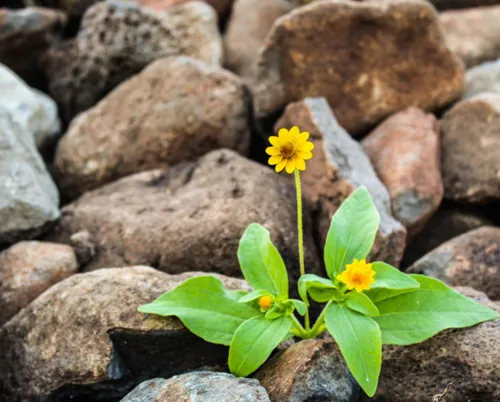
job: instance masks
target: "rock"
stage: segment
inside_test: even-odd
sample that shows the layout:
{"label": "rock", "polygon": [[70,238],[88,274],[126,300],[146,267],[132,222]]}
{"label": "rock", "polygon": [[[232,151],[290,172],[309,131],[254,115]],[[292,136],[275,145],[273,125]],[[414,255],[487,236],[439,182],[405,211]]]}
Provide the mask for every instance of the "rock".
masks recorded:
{"label": "rock", "polygon": [[459,102],[449,111],[445,115],[441,121],[441,161],[445,198],[472,203],[481,203],[500,199],[500,94],[483,93],[472,98]]}
{"label": "rock", "polygon": [[213,67],[190,58],[181,56],[158,60],[117,88],[93,108],[79,115],[72,123],[58,145],[54,162],[54,173],[61,192],[69,198],[74,198],[84,192],[129,174],[194,159],[215,148],[233,148],[246,155],[250,139],[249,118],[250,99],[245,86],[240,79],[219,67]]}
{"label": "rock", "polygon": [[481,64],[468,70],[466,74],[466,84],[465,91],[462,98],[469,98],[484,92],[492,92],[500,94],[500,58],[498,60]]}
{"label": "rock", "polygon": [[234,5],[224,37],[225,54],[226,58],[225,63],[229,69],[241,76],[249,79],[255,75],[257,64],[257,59],[260,48],[264,45],[265,39],[272,27],[276,19],[292,10],[292,5],[285,0],[237,0]]}
{"label": "rock", "polygon": [[[85,269],[145,263],[170,273],[181,273],[187,270],[216,271],[231,276],[241,276],[236,254],[240,238],[249,224],[255,222],[262,224],[270,231],[271,237],[282,255],[291,275],[298,278],[298,258],[296,228],[295,190],[292,183],[269,169],[228,150],[212,151],[196,162],[183,164],[164,170],[149,171],[127,177],[88,193],[63,209],[63,215],[58,225],[47,238],[63,243],[69,243],[73,234],[84,231],[88,232],[90,241],[95,247],[95,256]],[[305,235],[306,265],[311,272],[318,268],[318,264],[309,211],[305,208]]]}
{"label": "rock", "polygon": [[[194,0],[133,0],[140,4],[154,9],[163,11],[173,6],[186,3],[193,1]],[[204,1],[212,6],[217,12],[221,18],[225,17],[230,13],[234,0],[202,0]]]}
{"label": "rock", "polygon": [[59,11],[42,8],[29,7],[21,10],[13,10],[6,8],[0,9],[0,62],[9,67],[31,85],[39,83],[43,72],[39,57],[50,47],[60,42],[66,22],[66,15]]}
{"label": "rock", "polygon": [[[154,299],[197,273],[171,276],[148,267],[128,267],[98,270],[90,273],[74,275],[53,286],[20,312],[0,329],[0,347],[3,356],[0,362],[0,387],[9,402],[34,402],[45,398],[52,401],[94,401],[99,396],[108,400],[116,400],[126,395],[129,390],[140,382],[156,376],[167,377],[197,368],[224,365],[227,358],[227,348],[208,343],[188,332],[177,318],[144,315],[137,312],[137,307]],[[230,278],[221,278],[227,288],[238,289],[246,286],[243,281]]]}
{"label": "rock", "polygon": [[381,260],[393,265],[397,266],[402,258],[406,239],[406,231],[402,225],[392,217],[389,194],[386,188],[378,178],[367,156],[360,145],[350,137],[348,133],[339,125],[324,98],[308,98],[303,101],[288,105],[284,114],[275,126],[275,131],[282,127],[298,126],[303,131],[310,132],[310,139],[315,145],[312,158],[308,163],[307,168],[301,175],[304,194],[309,198],[316,211],[314,215],[317,219],[316,226],[323,246],[330,224],[331,218],[344,200],[358,187],[363,185],[367,187],[373,199],[381,218],[380,227],[370,258],[374,260]]}
{"label": "rock", "polygon": [[[371,400],[378,402],[409,401],[422,402],[432,401],[432,395],[441,394],[449,383],[454,384],[446,395],[446,402],[483,401],[481,402],[497,401],[500,397],[500,372],[497,365],[500,360],[500,346],[498,342],[500,335],[500,318],[493,321],[489,321],[470,328],[443,331],[425,342],[409,346],[384,346],[382,368],[377,394]],[[462,293],[500,312],[500,304],[489,301],[485,295],[468,288],[458,288]]]}
{"label": "rock", "polygon": [[273,402],[333,401],[338,402],[353,402],[358,400],[360,391],[359,386],[352,376],[334,340],[314,339],[299,342],[280,352],[269,360],[256,372],[255,376],[266,390]]}
{"label": "rock", "polygon": [[94,5],[84,15],[79,32],[75,38],[49,50],[44,56],[45,66],[49,80],[50,93],[60,106],[62,115],[67,122],[78,113],[91,107],[116,86],[141,70],[153,61],[165,57],[183,54],[206,62],[212,65],[219,65],[222,58],[222,41],[218,31],[216,14],[211,7],[201,2],[192,2],[172,8],[167,12],[158,12],[128,1],[111,0]]}
{"label": "rock", "polygon": [[439,129],[434,115],[426,113],[420,109],[412,107],[396,114],[387,119],[362,141],[362,146],[370,159],[379,177],[389,191],[394,217],[406,227],[409,236],[413,236],[424,228],[425,224],[438,208],[443,196],[443,186],[440,169]]}
{"label": "rock", "polygon": [[1,195],[0,210],[0,248],[18,241],[34,238],[47,229],[59,216],[58,202],[59,203],[58,191],[37,151],[33,137],[26,129],[14,120],[10,113],[0,109],[0,191]]}
{"label": "rock", "polygon": [[177,402],[181,401],[186,402],[271,402],[265,389],[261,387],[258,381],[252,379],[242,378],[238,378],[226,373],[218,373],[202,371],[175,376],[167,380],[160,378],[155,379],[144,382],[138,386],[120,402]]}
{"label": "rock", "polygon": [[361,134],[387,116],[409,106],[417,106],[425,110],[436,110],[448,104],[461,95],[464,75],[462,66],[447,48],[442,39],[435,10],[426,2],[415,0],[404,0],[386,4],[349,2],[330,0],[317,2],[296,9],[276,21],[260,54],[256,81],[254,85],[256,115],[261,118],[268,116],[291,102],[299,101],[306,97],[325,97],[342,126],[352,135]]}
{"label": "rock", "polygon": [[429,0],[438,10],[457,9],[467,8],[480,7],[494,5],[498,4],[498,0]]}
{"label": "rock", "polygon": [[500,17],[500,6],[493,6],[461,10],[447,11],[440,14],[439,19],[443,30],[445,41],[450,50],[469,67],[479,64],[485,61],[497,59],[500,55],[500,27],[497,23]]}
{"label": "rock", "polygon": [[39,149],[44,149],[49,145],[55,143],[60,130],[60,123],[58,117],[57,107],[54,101],[44,94],[27,86],[15,73],[8,68],[0,64],[0,92],[3,96],[0,99],[0,108],[10,114],[11,118],[28,132],[32,134]]}
{"label": "rock", "polygon": [[0,303],[3,307],[0,311],[0,327],[20,310],[26,306],[34,299],[54,284],[77,272],[78,268],[75,255],[72,248],[66,245],[32,241],[28,242],[21,242],[0,253]]}

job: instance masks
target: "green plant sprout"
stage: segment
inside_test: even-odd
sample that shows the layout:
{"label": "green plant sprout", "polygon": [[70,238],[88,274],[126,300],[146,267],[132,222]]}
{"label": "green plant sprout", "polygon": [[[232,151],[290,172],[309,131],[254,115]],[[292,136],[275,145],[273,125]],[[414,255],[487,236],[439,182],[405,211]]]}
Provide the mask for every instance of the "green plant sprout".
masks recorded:
{"label": "green plant sprout", "polygon": [[[367,262],[379,227],[380,217],[367,189],[363,187],[356,189],[342,204],[332,218],[324,250],[324,260],[327,278],[305,273],[303,243],[302,214],[302,201],[299,170],[305,170],[305,160],[312,158],[313,144],[308,141],[309,134],[294,127],[290,130],[280,129],[278,136],[270,137],[271,146],[265,150],[270,156],[269,163],[276,166],[276,170],[296,174],[298,242],[300,274],[298,290],[301,300],[290,298],[288,275],[283,259],[271,240],[269,231],[257,223],[250,224],[241,238],[237,254],[243,276],[253,288],[252,292],[225,290],[219,279],[209,275],[191,278],[152,302],[139,307],[139,312],[168,316],[177,316],[191,332],[209,342],[229,346],[228,366],[231,372],[238,376],[248,376],[262,365],[281,342],[292,337],[304,339],[315,338],[325,331],[329,332],[338,345],[350,371],[367,395],[373,396],[376,392],[381,366],[383,344],[408,345],[422,342],[445,329],[466,327],[499,317],[496,312],[469,299],[438,280],[421,275],[408,275],[383,262]],[[310,299],[325,305],[312,327],[309,313]]]}

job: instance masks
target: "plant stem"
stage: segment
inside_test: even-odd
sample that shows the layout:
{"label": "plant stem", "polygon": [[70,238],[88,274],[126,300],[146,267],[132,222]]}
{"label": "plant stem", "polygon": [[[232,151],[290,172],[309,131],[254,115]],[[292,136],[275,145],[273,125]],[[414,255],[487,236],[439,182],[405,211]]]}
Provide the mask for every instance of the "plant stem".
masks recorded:
{"label": "plant stem", "polygon": [[310,337],[315,338],[319,335],[321,328],[324,323],[324,317],[326,313],[326,311],[331,302],[330,300],[324,307],[322,311],[316,321],[313,327],[310,332]]}
{"label": "plant stem", "polygon": [[307,339],[308,337],[308,333],[303,327],[294,314],[292,314],[291,317],[293,321],[293,326],[297,331],[296,335],[303,339]]}

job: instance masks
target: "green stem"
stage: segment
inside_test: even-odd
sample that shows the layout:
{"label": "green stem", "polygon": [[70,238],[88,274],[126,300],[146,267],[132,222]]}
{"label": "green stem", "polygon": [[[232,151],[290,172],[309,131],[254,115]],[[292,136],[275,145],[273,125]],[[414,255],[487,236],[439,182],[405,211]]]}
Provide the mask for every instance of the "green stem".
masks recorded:
{"label": "green stem", "polygon": [[296,335],[301,338],[304,339],[308,338],[308,333],[303,327],[294,314],[292,314],[291,317],[293,321],[293,329],[297,330],[296,331]]}
{"label": "green stem", "polygon": [[324,317],[326,313],[326,311],[328,307],[332,301],[329,301],[325,306],[316,321],[314,325],[309,334],[311,338],[315,338],[322,332],[321,330],[324,323]]}

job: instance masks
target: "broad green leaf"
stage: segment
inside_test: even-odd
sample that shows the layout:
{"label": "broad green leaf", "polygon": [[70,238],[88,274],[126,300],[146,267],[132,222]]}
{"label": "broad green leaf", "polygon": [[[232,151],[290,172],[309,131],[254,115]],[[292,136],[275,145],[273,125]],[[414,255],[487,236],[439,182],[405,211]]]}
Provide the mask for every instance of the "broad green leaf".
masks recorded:
{"label": "broad green leaf", "polygon": [[189,279],[170,291],[162,295],[153,302],[140,306],[138,310],[142,313],[156,314],[162,316],[177,316],[191,332],[209,342],[218,344],[229,345],[237,328],[248,319],[261,314],[259,309],[248,304],[240,303],[234,299],[234,293],[228,293],[224,288],[220,280],[212,276],[202,276]]}
{"label": "broad green leaf", "polygon": [[296,310],[299,314],[299,315],[304,316],[306,313],[307,309],[307,305],[302,301],[295,299],[290,299],[293,303]]}
{"label": "broad green leaf", "polygon": [[238,301],[243,297],[245,297],[248,293],[247,291],[239,290],[226,290],[226,295],[232,299],[236,301]]}
{"label": "broad green leaf", "polygon": [[345,301],[345,305],[351,309],[360,313],[364,315],[371,316],[378,316],[379,312],[375,304],[371,301],[369,297],[362,293],[354,292],[350,292],[347,299]]}
{"label": "broad green leaf", "polygon": [[405,274],[398,269],[390,265],[383,262],[372,262],[372,268],[376,273],[374,277],[375,281],[371,286],[372,289],[380,288],[395,289],[408,289],[417,288],[420,286],[418,282],[409,275]]}
{"label": "broad green leaf", "polygon": [[359,187],[345,200],[333,216],[325,244],[324,257],[327,272],[330,278],[334,281],[336,277],[344,268],[346,264],[352,263],[354,259],[361,259],[366,258],[372,248],[379,225],[380,217],[367,189],[364,187]]}
{"label": "broad green leaf", "polygon": [[253,288],[257,290],[267,290],[272,293],[284,297],[288,297],[288,277],[285,265],[281,256],[270,240],[269,231],[259,224],[253,223],[248,226],[240,241],[238,251],[238,258],[244,277]]}
{"label": "broad green leaf", "polygon": [[418,290],[426,289],[445,290],[449,289],[445,284],[432,278],[423,275],[415,274],[410,274],[409,277],[417,282],[418,287],[403,289],[394,289],[380,288],[370,289],[364,293],[375,303],[394,297],[404,294],[412,292]]}
{"label": "broad green leaf", "polygon": [[377,388],[381,365],[381,335],[380,330],[376,322],[371,318],[353,311],[343,305],[335,303],[331,303],[327,308],[325,319],[327,329],[336,341],[349,368],[354,377],[369,397],[373,396]]}
{"label": "broad green leaf", "polygon": [[376,305],[381,315],[375,318],[382,331],[382,340],[384,344],[407,345],[421,342],[441,331],[450,328],[458,328],[471,326],[498,317],[496,312],[468,298],[449,288],[441,282],[435,279],[418,275],[412,276],[421,284],[420,288],[379,301]]}
{"label": "broad green leaf", "polygon": [[264,296],[269,295],[269,291],[263,290],[255,290],[245,295],[238,300],[241,303],[246,303],[260,298]]}
{"label": "broad green leaf", "polygon": [[253,372],[263,364],[281,341],[287,337],[292,326],[292,318],[283,316],[275,320],[268,320],[262,316],[257,316],[246,321],[238,328],[231,343],[229,351],[229,367],[231,372],[238,376],[247,376]]}
{"label": "broad green leaf", "polygon": [[[313,300],[320,302],[325,302],[330,300],[332,296],[332,293],[336,288],[332,281],[330,279],[324,278],[314,274],[305,274],[299,278],[298,285],[298,290],[299,294],[304,301],[308,304],[307,294],[310,293]],[[316,298],[312,296],[316,294]],[[321,300],[316,299],[319,297]]]}

